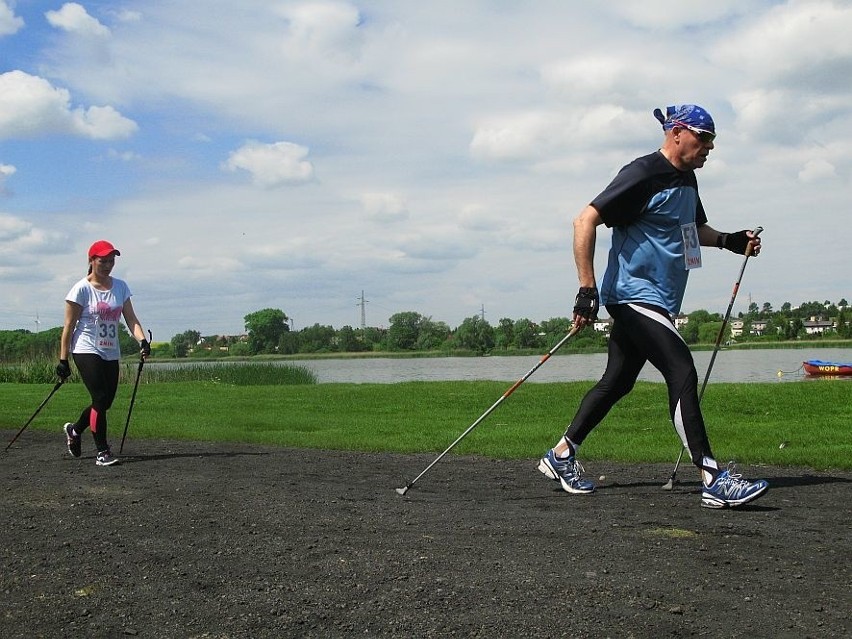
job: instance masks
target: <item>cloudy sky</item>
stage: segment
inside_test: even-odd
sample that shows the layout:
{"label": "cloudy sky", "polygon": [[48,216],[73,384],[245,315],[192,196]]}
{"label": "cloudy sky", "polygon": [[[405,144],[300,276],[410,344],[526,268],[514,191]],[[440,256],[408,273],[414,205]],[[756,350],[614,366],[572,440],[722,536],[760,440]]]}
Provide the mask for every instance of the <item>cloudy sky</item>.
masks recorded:
{"label": "cloudy sky", "polygon": [[[114,274],[130,282],[138,315],[159,341],[191,328],[205,334],[239,334],[245,314],[268,307],[283,309],[297,330],[311,324],[360,326],[363,290],[368,326],[384,326],[396,312],[415,311],[454,327],[482,310],[493,325],[503,317],[539,320],[570,315],[577,284],[571,251],[571,220],[629,160],[657,149],[663,136],[651,110],[671,104],[697,102],[713,114],[720,137],[698,181],[711,226],[728,232],[763,225],[764,251],[747,268],[734,313],[747,310],[749,297],[758,304],[850,299],[852,113],[852,2],[839,0],[715,0],[711,2],[521,0],[230,0],[136,0],[84,1],[0,0],[0,329],[60,326],[66,290],[86,272],[86,249],[95,239],[110,239],[122,252]],[[725,311],[743,258],[705,247],[703,268],[693,272],[683,310]],[[599,233],[596,265],[601,278],[610,234]]]}

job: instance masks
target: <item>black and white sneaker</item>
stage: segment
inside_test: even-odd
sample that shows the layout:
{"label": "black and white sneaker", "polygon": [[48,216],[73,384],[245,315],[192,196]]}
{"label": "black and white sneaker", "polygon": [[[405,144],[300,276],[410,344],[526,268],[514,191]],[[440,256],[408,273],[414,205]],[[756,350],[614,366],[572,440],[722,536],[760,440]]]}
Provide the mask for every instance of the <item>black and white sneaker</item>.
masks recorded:
{"label": "black and white sneaker", "polygon": [[118,458],[112,455],[111,451],[108,448],[107,450],[98,452],[96,458],[96,465],[101,466],[110,466],[115,464],[119,462]]}
{"label": "black and white sneaker", "polygon": [[74,430],[74,425],[71,423],[67,423],[62,427],[66,436],[68,452],[75,458],[79,458],[81,455],[81,435],[78,435]]}

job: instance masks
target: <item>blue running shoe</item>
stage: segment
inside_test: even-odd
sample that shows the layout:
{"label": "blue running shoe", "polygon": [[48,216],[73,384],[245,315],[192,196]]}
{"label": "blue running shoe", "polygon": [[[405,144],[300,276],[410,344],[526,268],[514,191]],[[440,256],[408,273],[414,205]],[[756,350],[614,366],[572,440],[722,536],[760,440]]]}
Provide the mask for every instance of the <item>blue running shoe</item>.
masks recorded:
{"label": "blue running shoe", "polygon": [[596,489],[593,482],[581,478],[583,468],[574,456],[564,459],[558,459],[552,449],[539,461],[538,470],[550,479],[560,481],[564,491],[574,494],[590,494]]}
{"label": "blue running shoe", "polygon": [[726,470],[722,471],[711,485],[703,487],[701,506],[706,508],[719,509],[739,506],[750,502],[764,494],[768,488],[768,483],[764,480],[759,480],[752,482],[743,479],[741,475],[734,472],[735,467],[732,461]]}

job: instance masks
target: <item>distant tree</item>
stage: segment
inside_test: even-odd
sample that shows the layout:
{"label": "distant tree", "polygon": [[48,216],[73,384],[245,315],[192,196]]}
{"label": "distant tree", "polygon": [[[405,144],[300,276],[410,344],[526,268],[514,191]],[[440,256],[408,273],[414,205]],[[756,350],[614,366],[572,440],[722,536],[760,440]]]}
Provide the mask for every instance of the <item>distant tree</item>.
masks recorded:
{"label": "distant tree", "polygon": [[288,319],[285,313],[278,309],[268,308],[248,314],[244,317],[245,327],[248,334],[249,351],[253,354],[268,353],[274,353],[283,334],[289,330]]}
{"label": "distant tree", "polygon": [[353,328],[347,324],[337,332],[338,349],[342,352],[357,352],[363,349],[363,341]]}
{"label": "distant tree", "polygon": [[434,322],[429,318],[425,318],[421,321],[418,338],[415,346],[417,350],[424,351],[435,350],[441,347],[447,340],[452,331],[447,324],[443,322]]}
{"label": "distant tree", "polygon": [[852,336],[852,332],[850,332],[850,328],[846,320],[845,313],[845,307],[841,306],[841,310],[839,310],[837,318],[837,325],[836,330],[838,337],[842,338],[846,338]]}
{"label": "distant tree", "polygon": [[688,314],[689,323],[693,323],[700,324],[713,321],[721,321],[722,319],[721,315],[717,313],[711,313],[703,309],[698,309]]}
{"label": "distant tree", "polygon": [[123,323],[119,323],[118,326],[119,336],[118,334],[120,352],[122,356],[127,356],[138,355],[140,351],[140,347],[139,343],[134,337],[130,335],[127,329]]}
{"label": "distant tree", "polygon": [[363,329],[358,329],[364,343],[365,351],[370,351],[381,350],[386,347],[386,338],[387,330],[382,328],[368,326]]}
{"label": "distant tree", "polygon": [[278,343],[278,354],[294,354],[300,352],[301,340],[301,332],[289,331],[285,331],[281,336]]}
{"label": "distant tree", "polygon": [[505,350],[512,346],[514,341],[514,323],[512,319],[508,318],[501,318],[498,323],[498,325],[495,329],[495,347]]}
{"label": "distant tree", "polygon": [[812,301],[802,303],[797,310],[797,317],[806,320],[812,317],[822,317],[825,312],[825,305],[819,302]]}
{"label": "distant tree", "polygon": [[788,339],[798,339],[802,337],[805,333],[803,321],[801,318],[797,317],[792,319],[788,326],[790,331],[787,334]]}
{"label": "distant tree", "polygon": [[199,343],[201,336],[199,331],[189,330],[173,336],[170,343],[173,357],[180,358],[186,357],[195,345]]}
{"label": "distant tree", "polygon": [[542,340],[538,334],[539,328],[536,324],[527,318],[522,318],[515,321],[513,329],[514,337],[514,346],[519,349],[525,349],[536,348],[540,346]]}
{"label": "distant tree", "polygon": [[480,316],[474,316],[464,319],[462,323],[455,331],[455,338],[457,343],[460,348],[471,350],[481,354],[487,353],[493,349],[494,345],[494,330],[492,326]]}
{"label": "distant tree", "polygon": [[542,332],[546,334],[545,341],[539,346],[545,346],[547,343],[554,344],[567,334],[571,329],[573,322],[572,318],[566,317],[554,317],[546,320],[542,321],[540,327]]}
{"label": "distant tree", "polygon": [[389,318],[390,324],[387,337],[389,350],[395,350],[402,351],[415,349],[419,338],[421,326],[425,319],[422,315],[413,311],[407,311],[394,314]]}
{"label": "distant tree", "polygon": [[[679,330],[680,334],[688,344],[694,344],[699,342],[703,342],[700,331],[702,326],[709,322],[721,322],[721,316],[717,313],[712,314],[703,309],[699,309],[687,314],[688,320],[686,324],[681,326]],[[716,336],[714,334],[713,340],[714,344]]]}
{"label": "distant tree", "polygon": [[694,321],[690,318],[686,323],[681,325],[678,330],[681,336],[687,344],[694,344],[698,342],[699,337],[699,327],[702,325],[698,322]]}
{"label": "distant tree", "polygon": [[[698,332],[698,342],[704,344],[714,344],[722,327],[722,321],[717,322],[706,322],[700,325]],[[730,336],[723,336],[723,341]]]}
{"label": "distant tree", "polygon": [[333,352],[337,350],[336,341],[336,334],[334,328],[329,325],[321,325],[316,322],[313,326],[307,327],[300,331],[300,345],[299,352],[306,353]]}

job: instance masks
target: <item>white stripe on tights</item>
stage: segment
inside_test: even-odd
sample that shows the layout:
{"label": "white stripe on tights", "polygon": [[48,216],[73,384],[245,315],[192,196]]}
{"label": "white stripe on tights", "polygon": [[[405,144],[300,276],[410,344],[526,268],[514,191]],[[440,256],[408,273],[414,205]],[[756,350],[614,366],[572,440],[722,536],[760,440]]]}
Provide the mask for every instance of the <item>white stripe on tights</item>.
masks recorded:
{"label": "white stripe on tights", "polygon": [[[661,314],[635,304],[627,304],[630,308],[646,317],[659,323],[669,329],[683,341],[683,338],[671,322],[661,315]],[[680,399],[675,408],[672,419],[676,431],[682,442],[684,447],[688,447],[681,407]]]}
{"label": "white stripe on tights", "polygon": [[671,321],[667,320],[664,316],[657,312],[648,309],[633,303],[629,303],[627,306],[639,313],[659,323],[669,329],[683,341],[683,338]]}
{"label": "white stripe on tights", "polygon": [[673,424],[683,444],[683,446],[688,448],[688,444],[685,431],[684,423],[681,410],[681,403],[679,399],[673,415]]}

